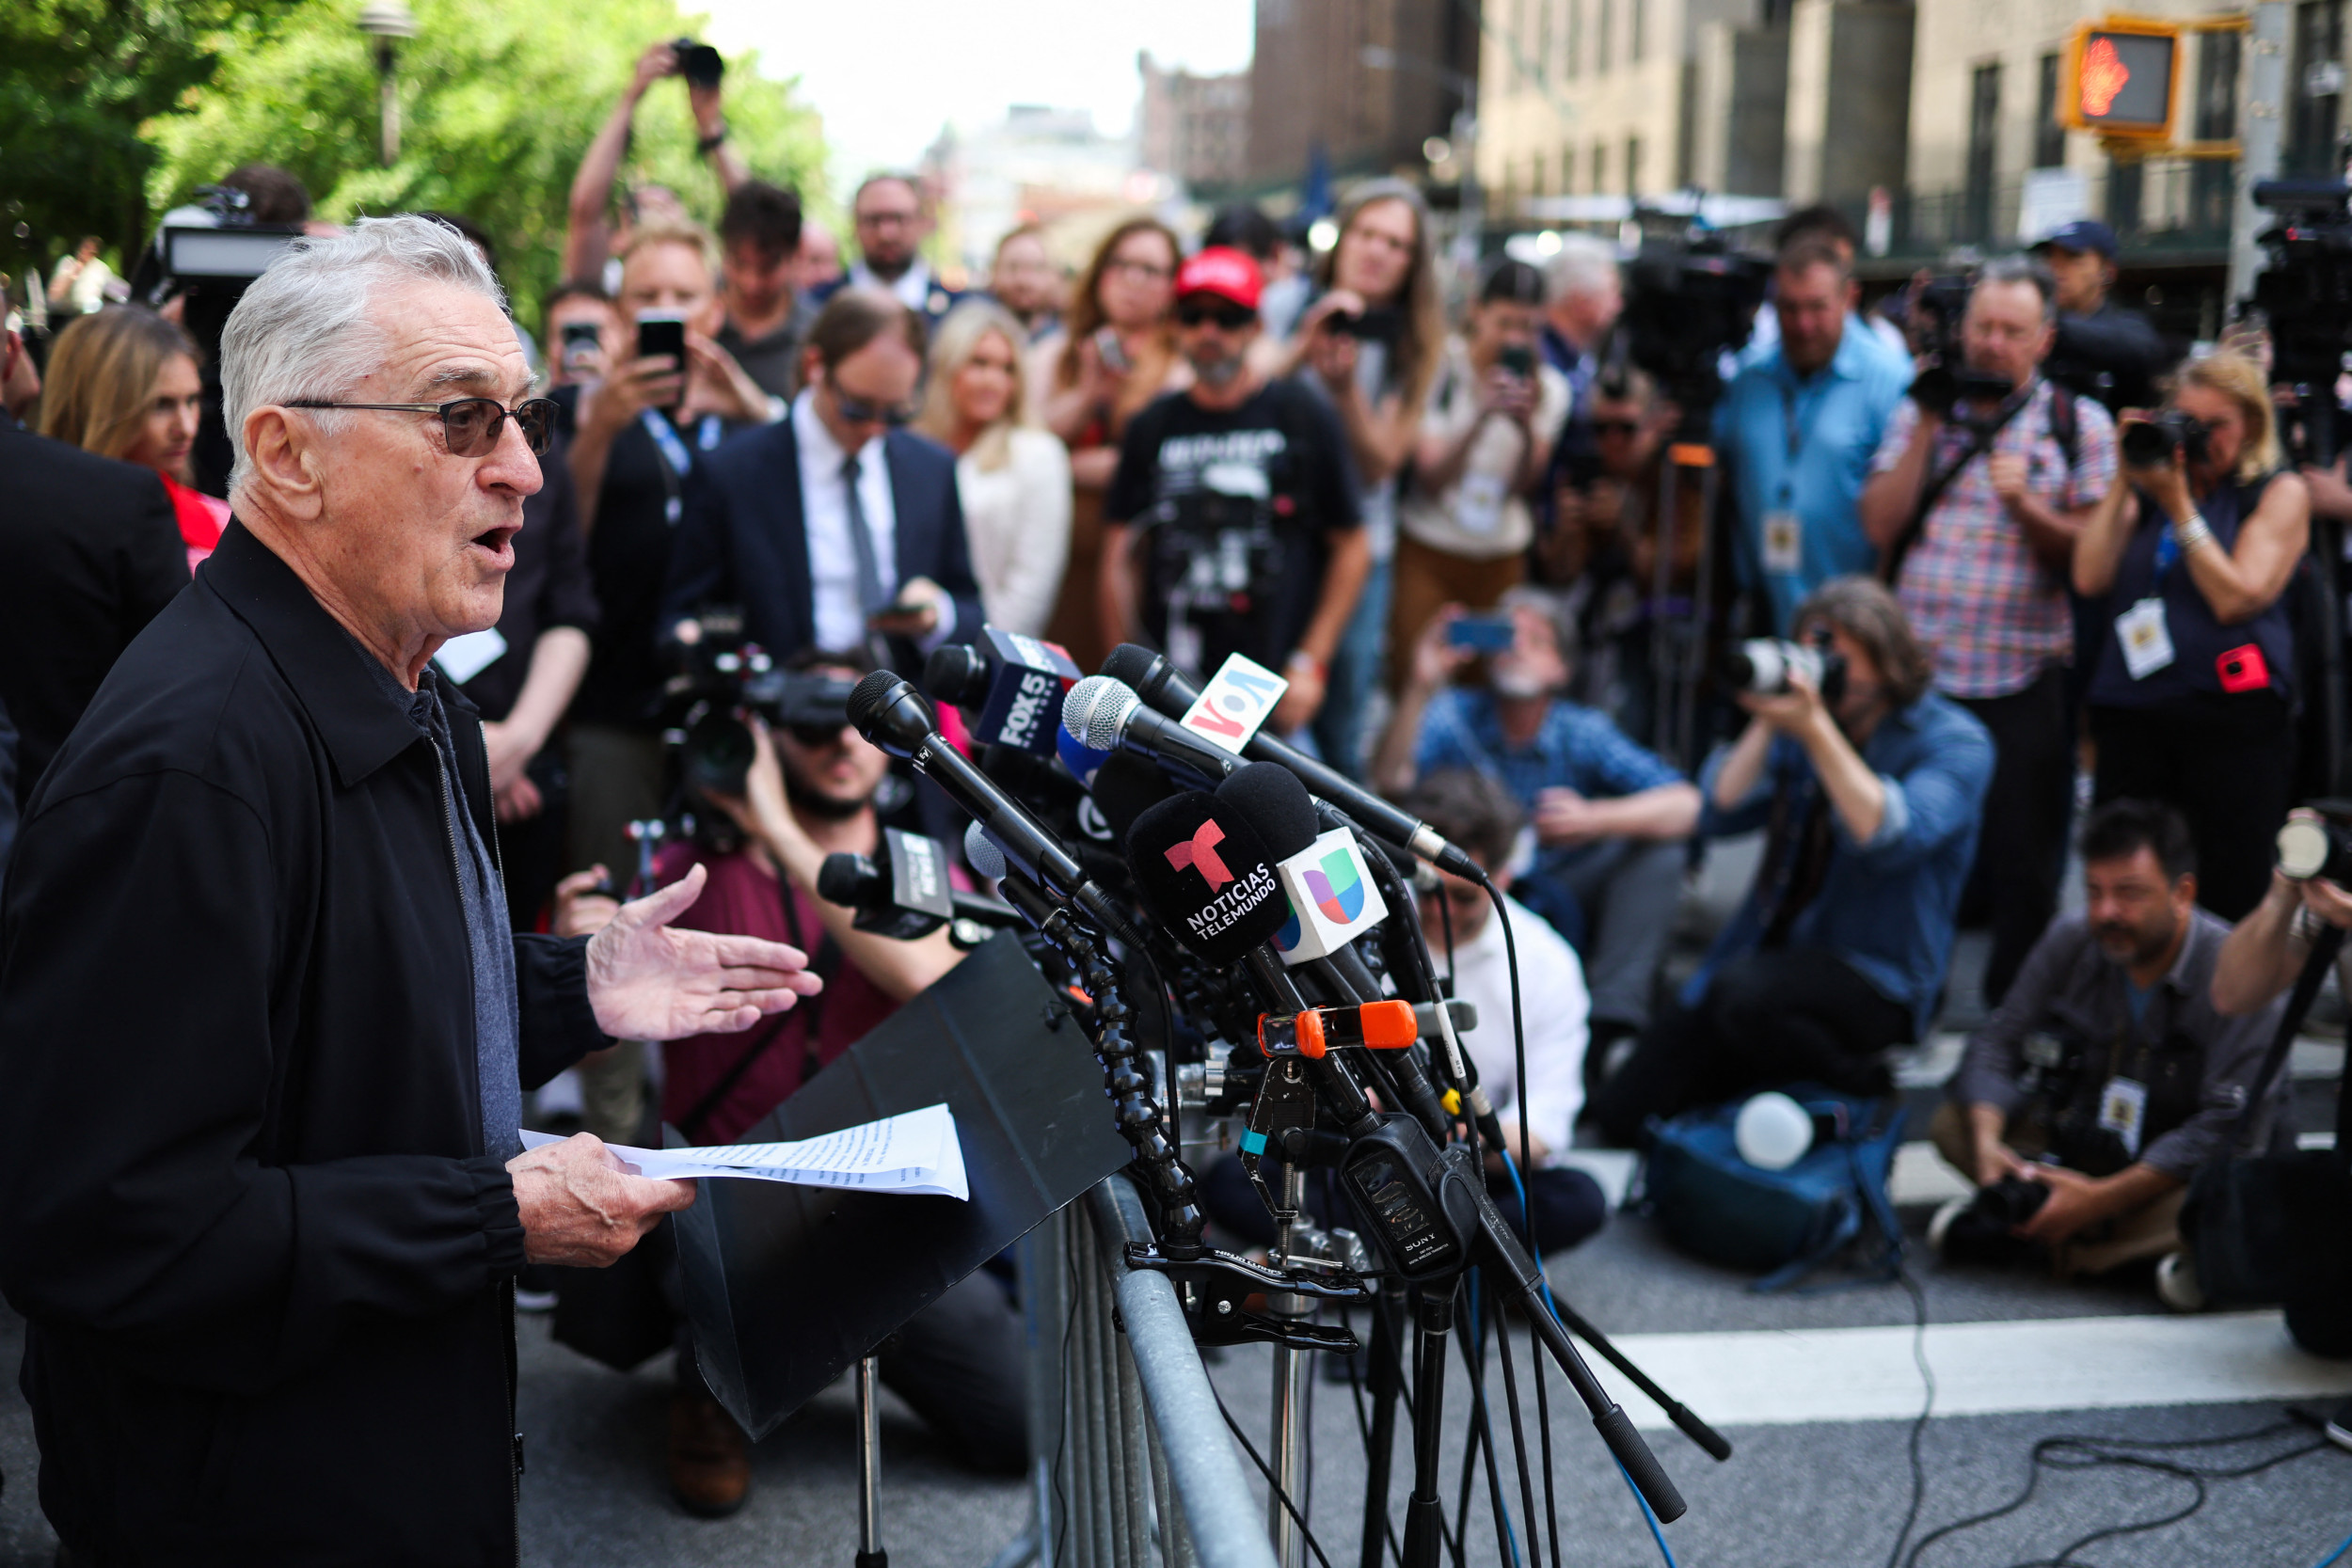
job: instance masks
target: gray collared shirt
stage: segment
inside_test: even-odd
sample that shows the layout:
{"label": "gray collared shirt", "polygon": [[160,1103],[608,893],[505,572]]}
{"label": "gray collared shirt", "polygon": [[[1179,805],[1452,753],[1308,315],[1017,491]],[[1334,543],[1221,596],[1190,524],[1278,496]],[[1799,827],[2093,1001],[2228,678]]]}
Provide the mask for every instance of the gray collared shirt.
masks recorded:
{"label": "gray collared shirt", "polygon": [[2192,1045],[2201,1056],[2194,1090],[2194,1107],[2185,1121],[2148,1139],[2137,1159],[2185,1182],[2201,1165],[2232,1153],[2265,1148],[2286,1103],[2287,1077],[2281,1072],[2262,1107],[2238,1129],[2247,1093],[2279,1023],[2284,999],[2245,1017],[2224,1017],[2214,1008],[2211,992],[2214,970],[2230,925],[2197,908],[2181,951],[2148,1000],[2140,1019],[2131,1017],[2125,968],[2102,953],[2082,912],[2062,915],[2054,921],[2027,958],[2000,1007],[1972,1037],[1948,1093],[1960,1103],[1990,1103],[2010,1114],[2023,1102],[2024,1047],[2028,1036],[2046,1031],[2069,1033],[2087,1044],[2088,1059],[2078,1094],[2096,1095],[2108,1077],[2131,1075],[2169,1041]]}
{"label": "gray collared shirt", "polygon": [[355,639],[353,644],[385,691],[432,744],[438,763],[445,816],[471,960],[471,983],[476,1027],[476,1062],[485,1151],[504,1161],[520,1153],[519,1000],[511,927],[501,872],[466,806],[458,785],[459,772],[437,669],[428,663],[413,694]]}

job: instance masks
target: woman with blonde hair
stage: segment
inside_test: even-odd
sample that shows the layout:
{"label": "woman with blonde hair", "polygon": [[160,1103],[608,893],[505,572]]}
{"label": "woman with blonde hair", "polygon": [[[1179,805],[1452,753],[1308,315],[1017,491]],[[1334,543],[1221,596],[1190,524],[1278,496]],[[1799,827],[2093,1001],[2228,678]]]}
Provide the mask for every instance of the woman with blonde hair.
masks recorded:
{"label": "woman with blonde hair", "polygon": [[77,318],[60,333],[50,356],[41,408],[40,433],[100,455],[151,468],[161,476],[174,509],[191,571],[212,553],[230,515],[227,502],[194,489],[190,459],[199,427],[201,389],[196,344],[183,328],[140,307],[114,306]]}
{"label": "woman with blonde hair", "polygon": [[958,486],[974,572],[990,625],[1035,636],[1043,634],[1058,594],[1070,546],[1072,499],[1070,457],[1058,438],[1029,422],[1023,325],[1007,309],[989,299],[967,299],[947,314],[931,341],[927,395],[917,428],[956,451]]}
{"label": "woman with blonde hair", "polygon": [[2083,527],[2073,552],[2074,587],[2088,598],[2106,597],[2109,620],[2086,696],[2097,757],[2094,792],[2100,802],[2125,796],[2167,801],[2185,816],[2197,849],[2200,903],[2227,920],[2240,919],[2260,901],[2267,885],[2274,835],[2291,800],[2297,669],[2284,594],[2308,546],[2310,502],[2305,481],[2285,467],[2271,402],[2260,368],[2242,355],[2224,350],[2192,361],[2178,373],[2167,410],[2195,421],[2184,432],[2132,412],[2119,420],[2122,465],[2116,484]]}
{"label": "woman with blonde hair", "polygon": [[1140,216],[1122,221],[1104,237],[1068,304],[1062,326],[1031,351],[1043,425],[1063,441],[1070,453],[1073,496],[1068,565],[1047,634],[1066,647],[1082,669],[1094,670],[1105,654],[1094,595],[1100,560],[1103,500],[1118,465],[1120,439],[1132,416],[1164,392],[1183,385],[1187,372],[1176,348],[1171,320],[1175,274],[1184,257],[1176,234],[1155,217]]}

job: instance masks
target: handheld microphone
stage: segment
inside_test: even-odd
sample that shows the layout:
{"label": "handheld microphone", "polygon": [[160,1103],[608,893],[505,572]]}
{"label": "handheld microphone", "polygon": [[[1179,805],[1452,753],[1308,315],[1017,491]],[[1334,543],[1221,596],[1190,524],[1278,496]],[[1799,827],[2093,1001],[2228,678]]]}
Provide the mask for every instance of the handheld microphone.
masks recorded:
{"label": "handheld microphone", "polygon": [[1051,756],[1066,694],[1082,674],[1064,650],[1041,639],[985,626],[975,643],[941,645],[925,663],[924,687],[933,698],[977,712],[973,734],[977,743],[1012,746]]}
{"label": "handheld microphone", "polygon": [[1334,955],[1390,913],[1352,833],[1342,828],[1320,832],[1311,799],[1295,775],[1271,762],[1252,762],[1242,767],[1217,788],[1218,799],[1243,813],[1278,858],[1277,873],[1289,902],[1290,917],[1271,941],[1275,951],[1289,966]]}
{"label": "handheld microphone", "polygon": [[852,928],[908,942],[929,935],[952,919],[971,919],[992,927],[1017,923],[1019,912],[1004,902],[951,887],[945,847],[925,836],[885,829],[887,872],[865,856],[842,851],[827,856],[821,866],[816,891],[820,899],[856,911]]}
{"label": "handheld microphone", "polygon": [[1066,726],[1057,725],[1055,740],[1057,752],[1067,769],[1082,787],[1092,789],[1096,774],[1113,753],[1093,749],[1069,732]]}
{"label": "handheld microphone", "polygon": [[[1242,756],[1279,764],[1296,775],[1312,790],[1384,838],[1401,844],[1439,868],[1483,884],[1485,874],[1469,856],[1428,827],[1324,764],[1262,731],[1252,734],[1239,749]],[[1120,679],[1156,713],[1181,720],[1198,702],[1201,692],[1165,657],[1134,643],[1118,646],[1104,661],[1103,674]]]}
{"label": "handheld microphone", "polygon": [[1146,706],[1136,693],[1116,679],[1099,675],[1081,680],[1069,693],[1061,712],[1064,730],[1090,749],[1106,752],[1123,749],[1138,752],[1199,783],[1213,786],[1239,767],[1235,755],[1195,735]]}
{"label": "handheld microphone", "polygon": [[1174,787],[1152,763],[1133,752],[1113,753],[1097,772],[1091,790],[1092,800],[1108,831],[1112,844],[1123,851],[1130,830],[1145,811],[1174,795]]}
{"label": "handheld microphone", "polygon": [[1186,790],[1152,806],[1136,819],[1127,836],[1129,862],[1142,904],[1151,916],[1205,961],[1222,968],[1241,963],[1279,930],[1288,914],[1270,855],[1257,832],[1237,814],[1205,792]]}
{"label": "handheld microphone", "polygon": [[866,675],[851,692],[846,708],[850,721],[866,738],[889,753],[911,761],[917,771],[933,782],[978,824],[1032,879],[1078,907],[1104,930],[1130,943],[1140,940],[1116,903],[1087,877],[1072,853],[937,732],[932,711],[913,686],[887,669]]}

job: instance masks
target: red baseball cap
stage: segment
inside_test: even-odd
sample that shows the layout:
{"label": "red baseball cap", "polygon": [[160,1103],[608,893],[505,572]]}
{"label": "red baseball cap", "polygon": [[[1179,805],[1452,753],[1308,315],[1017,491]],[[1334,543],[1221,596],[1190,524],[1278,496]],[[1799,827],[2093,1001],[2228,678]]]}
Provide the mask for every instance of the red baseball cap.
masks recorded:
{"label": "red baseball cap", "polygon": [[1252,311],[1259,307],[1263,286],[1260,270],[1254,259],[1241,250],[1224,245],[1205,248],[1184,262],[1176,277],[1175,295],[1180,300],[1195,293],[1213,293]]}

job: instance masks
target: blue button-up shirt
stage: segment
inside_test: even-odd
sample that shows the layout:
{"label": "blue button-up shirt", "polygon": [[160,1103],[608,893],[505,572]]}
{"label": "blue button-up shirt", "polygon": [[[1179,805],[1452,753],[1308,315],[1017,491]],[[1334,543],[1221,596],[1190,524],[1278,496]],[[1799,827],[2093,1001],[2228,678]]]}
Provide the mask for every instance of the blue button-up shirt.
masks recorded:
{"label": "blue button-up shirt", "polygon": [[[1912,378],[1911,368],[1849,322],[1830,366],[1809,377],[1799,377],[1787,364],[1780,346],[1738,372],[1715,411],[1714,437],[1739,515],[1737,564],[1744,586],[1762,584],[1770,597],[1775,631],[1787,636],[1803,597],[1830,578],[1872,570],[1877,554],[1863,531],[1857,502],[1873,455]],[[1800,525],[1800,557],[1796,571],[1764,572],[1763,530],[1768,513],[1793,513]]]}
{"label": "blue button-up shirt", "polygon": [[[1987,731],[1970,713],[1933,692],[1882,721],[1860,749],[1864,761],[1879,777],[1887,797],[1877,832],[1867,842],[1855,842],[1823,793],[1801,744],[1786,736],[1775,736],[1764,772],[1748,798],[1727,810],[1715,804],[1714,783],[1729,751],[1718,750],[1703,771],[1702,837],[1724,836],[1767,826],[1776,791],[1791,790],[1790,832],[1809,809],[1832,812],[1832,847],[1822,884],[1788,929],[1788,946],[1825,950],[1847,963],[1887,998],[1911,1009],[1915,1028],[1924,1033],[1944,986],[1959,901],[1974,855],[1995,752]],[[1721,935],[1684,994],[1685,1006],[1695,1006],[1720,966],[1757,947],[1797,857],[1790,853],[1770,886],[1763,877]]]}
{"label": "blue button-up shirt", "polygon": [[1614,799],[1682,781],[1676,768],[1628,736],[1609,718],[1596,709],[1563,700],[1553,701],[1529,744],[1515,747],[1505,738],[1493,695],[1475,689],[1449,688],[1433,696],[1423,715],[1417,746],[1417,770],[1422,774],[1446,768],[1470,768],[1498,778],[1523,807],[1532,811],[1541,790],[1563,786],[1589,799]]}

